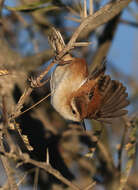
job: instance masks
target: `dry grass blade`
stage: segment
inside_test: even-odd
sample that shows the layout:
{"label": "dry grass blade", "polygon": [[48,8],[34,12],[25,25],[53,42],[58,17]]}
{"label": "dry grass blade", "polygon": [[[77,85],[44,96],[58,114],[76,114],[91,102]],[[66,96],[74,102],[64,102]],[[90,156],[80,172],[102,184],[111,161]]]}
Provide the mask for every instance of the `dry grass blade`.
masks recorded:
{"label": "dry grass blade", "polygon": [[81,19],[73,17],[67,16],[69,17],[65,17],[67,20],[71,20],[78,23],[81,23]]}
{"label": "dry grass blade", "polygon": [[48,95],[43,98],[33,105],[19,114],[18,116],[19,116],[27,112],[32,109],[38,105],[46,99],[52,94],[50,92]]}

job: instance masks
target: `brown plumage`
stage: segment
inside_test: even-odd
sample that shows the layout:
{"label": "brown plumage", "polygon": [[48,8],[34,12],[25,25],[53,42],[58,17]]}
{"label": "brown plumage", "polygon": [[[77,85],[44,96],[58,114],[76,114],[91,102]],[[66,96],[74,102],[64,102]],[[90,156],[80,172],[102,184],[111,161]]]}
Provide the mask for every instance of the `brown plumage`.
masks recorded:
{"label": "brown plumage", "polygon": [[[126,93],[126,89],[123,85],[123,84],[118,81],[114,80],[111,80],[110,76],[104,74],[105,66],[105,62],[102,69],[102,66],[99,70],[97,67],[97,72],[94,72],[94,76],[93,77],[93,73],[90,79],[77,91],[73,94],[76,105],[80,111],[81,117],[82,119],[87,118],[95,119],[99,121],[107,122],[111,122],[113,118],[118,117],[120,117],[126,114],[127,114],[127,110],[124,110],[125,107],[129,105],[129,101],[127,100],[128,94]],[[82,111],[86,109],[88,111]],[[95,73],[99,73],[97,74],[95,76]],[[79,95],[78,93],[79,90]]]}
{"label": "brown plumage", "polygon": [[[81,58],[74,58],[68,53],[62,57],[59,61],[59,63],[56,68],[51,77],[51,102],[54,108],[65,118],[69,120],[77,121],[81,121],[86,118],[93,119],[100,121],[107,122],[112,122],[113,118],[120,117],[126,114],[127,110],[123,109],[130,103],[127,99],[128,94],[126,93],[126,89],[121,82],[115,80],[111,80],[110,75],[105,75],[106,64],[104,60],[89,76],[88,72],[88,68],[87,64],[85,60]],[[59,31],[52,27],[52,32],[49,37],[49,41],[57,56],[62,50],[65,46],[64,41]]]}

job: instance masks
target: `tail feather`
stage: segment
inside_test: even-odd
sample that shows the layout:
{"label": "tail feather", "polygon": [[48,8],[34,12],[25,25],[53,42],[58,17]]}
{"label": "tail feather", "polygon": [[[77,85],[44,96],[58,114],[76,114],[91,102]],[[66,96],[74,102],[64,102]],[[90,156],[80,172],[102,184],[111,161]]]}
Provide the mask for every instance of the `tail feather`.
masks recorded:
{"label": "tail feather", "polygon": [[127,106],[129,105],[129,101],[127,100],[123,100],[125,101],[121,101],[123,102],[119,104],[115,107],[114,106],[106,108],[105,110],[105,108],[101,110],[105,113],[110,113],[108,112],[112,113]]}

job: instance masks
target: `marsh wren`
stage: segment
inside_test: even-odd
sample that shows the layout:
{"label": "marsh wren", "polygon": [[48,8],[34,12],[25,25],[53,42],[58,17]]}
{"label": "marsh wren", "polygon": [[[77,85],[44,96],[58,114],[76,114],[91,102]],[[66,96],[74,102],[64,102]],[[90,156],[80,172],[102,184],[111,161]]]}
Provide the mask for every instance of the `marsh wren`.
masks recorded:
{"label": "marsh wren", "polygon": [[[51,102],[56,111],[67,120],[75,121],[79,122],[86,118],[111,123],[113,118],[122,116],[126,114],[128,111],[123,109],[130,103],[127,99],[128,94],[126,93],[126,89],[121,82],[115,80],[111,80],[110,76],[105,74],[106,65],[103,61],[90,75],[88,72],[88,67],[85,59],[81,58],[76,58],[68,53],[62,57],[59,61],[59,63],[56,67],[51,77],[50,85],[51,89]],[[52,31],[49,37],[49,41],[51,45],[55,52],[55,55],[57,55],[62,51],[65,46],[64,41],[59,31],[52,27]]]}

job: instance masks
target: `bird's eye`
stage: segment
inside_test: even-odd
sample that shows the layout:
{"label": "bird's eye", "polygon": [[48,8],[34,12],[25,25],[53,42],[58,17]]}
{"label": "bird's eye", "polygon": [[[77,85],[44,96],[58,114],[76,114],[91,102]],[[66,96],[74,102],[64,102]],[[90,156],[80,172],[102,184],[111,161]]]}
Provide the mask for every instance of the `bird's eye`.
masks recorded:
{"label": "bird's eye", "polygon": [[94,91],[90,91],[89,96],[88,94],[89,100],[91,100],[94,94]]}
{"label": "bird's eye", "polygon": [[72,112],[75,116],[76,113],[74,109],[72,109]]}

